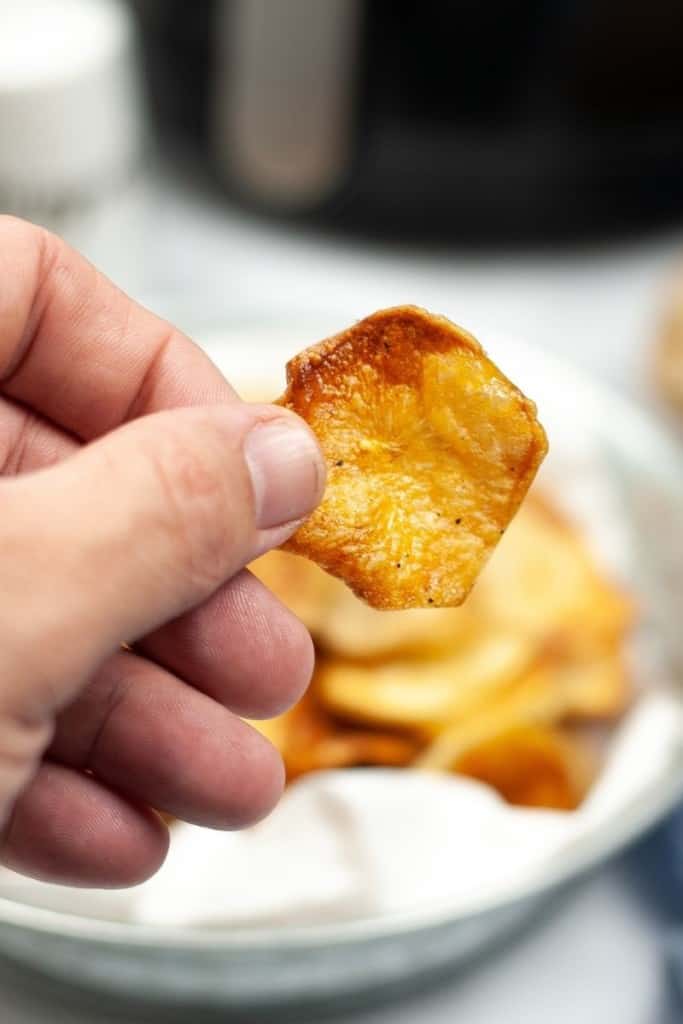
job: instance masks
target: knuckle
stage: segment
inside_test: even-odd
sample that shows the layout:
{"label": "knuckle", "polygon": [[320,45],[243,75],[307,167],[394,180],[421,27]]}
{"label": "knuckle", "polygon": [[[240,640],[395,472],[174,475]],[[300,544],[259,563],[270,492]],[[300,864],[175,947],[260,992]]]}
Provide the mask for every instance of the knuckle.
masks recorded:
{"label": "knuckle", "polygon": [[13,802],[31,778],[45,749],[49,744],[52,734],[52,726],[48,719],[34,718],[15,709],[9,709],[0,714],[0,824],[4,823]]}
{"label": "knuckle", "polygon": [[13,434],[2,440],[0,448],[0,473],[7,476],[17,475],[24,472],[29,463],[34,441],[40,437],[41,425],[38,416],[27,409],[20,411]]}
{"label": "knuckle", "polygon": [[26,239],[40,238],[43,235],[48,235],[47,229],[40,227],[33,223],[10,214],[2,214],[0,217],[0,232],[6,238],[9,236]]}
{"label": "knuckle", "polygon": [[41,284],[49,275],[49,271],[58,260],[65,247],[63,240],[46,228],[28,221],[9,215],[0,215],[0,236],[4,246],[13,251],[16,250],[29,256]]}

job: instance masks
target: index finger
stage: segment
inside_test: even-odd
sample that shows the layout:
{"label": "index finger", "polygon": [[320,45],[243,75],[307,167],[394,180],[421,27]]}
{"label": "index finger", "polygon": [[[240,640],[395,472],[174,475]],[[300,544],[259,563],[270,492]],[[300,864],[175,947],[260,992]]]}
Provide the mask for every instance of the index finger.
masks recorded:
{"label": "index finger", "polygon": [[19,400],[83,440],[92,439],[137,416],[169,408],[237,400],[236,393],[202,350],[175,328],[129,298],[61,239],[34,225],[0,215],[0,391]]}

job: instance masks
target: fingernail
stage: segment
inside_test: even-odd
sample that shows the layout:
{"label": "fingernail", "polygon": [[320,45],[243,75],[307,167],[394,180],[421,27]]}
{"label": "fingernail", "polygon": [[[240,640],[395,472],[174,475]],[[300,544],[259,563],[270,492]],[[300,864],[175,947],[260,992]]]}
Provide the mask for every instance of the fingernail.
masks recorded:
{"label": "fingernail", "polygon": [[256,526],[265,529],[285,524],[303,517],[311,512],[320,499],[325,479],[325,466],[317,444],[308,430],[294,419],[282,419],[256,425],[246,437],[244,450],[246,462],[251,478],[255,502]]}

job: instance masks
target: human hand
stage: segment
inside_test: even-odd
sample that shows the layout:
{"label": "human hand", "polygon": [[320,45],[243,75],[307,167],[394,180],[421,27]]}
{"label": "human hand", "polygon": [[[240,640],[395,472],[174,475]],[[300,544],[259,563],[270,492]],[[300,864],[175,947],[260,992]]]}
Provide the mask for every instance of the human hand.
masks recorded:
{"label": "human hand", "polygon": [[96,886],[132,884],[155,872],[165,856],[169,833],[151,807],[199,824],[228,829],[251,823],[272,808],[283,787],[283,768],[275,749],[237,716],[263,717],[281,712],[298,698],[310,680],[313,647],[304,628],[243,566],[267,548],[280,544],[321,499],[325,470],[315,439],[301,420],[281,408],[243,403],[206,356],[182,334],[130,300],[59,239],[22,221],[0,216],[0,862],[13,869],[54,881]]}

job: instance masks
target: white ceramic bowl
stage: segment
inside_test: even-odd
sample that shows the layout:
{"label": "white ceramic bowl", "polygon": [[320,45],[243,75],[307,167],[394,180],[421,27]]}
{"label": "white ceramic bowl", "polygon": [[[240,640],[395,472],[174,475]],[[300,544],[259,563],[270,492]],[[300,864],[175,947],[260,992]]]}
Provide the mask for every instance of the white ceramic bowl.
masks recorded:
{"label": "white ceramic bowl", "polygon": [[[656,778],[625,807],[575,844],[563,858],[549,861],[535,877],[460,913],[433,906],[377,919],[323,925],[269,928],[214,929],[154,927],[95,920],[0,899],[0,947],[6,954],[56,977],[94,988],[150,1000],[246,1008],[291,1005],[351,997],[376,989],[402,985],[460,963],[521,924],[552,894],[616,852],[664,815],[683,793],[683,750],[675,749]],[[676,445],[641,411],[598,387],[566,365],[511,339],[486,337],[486,348],[506,372],[535,400],[552,444],[554,425],[581,424],[603,456],[633,538],[634,572],[632,581],[646,613],[647,627],[676,690],[683,671],[683,635],[677,617],[683,592],[683,464]],[[298,329],[244,322],[199,334],[221,368],[235,381],[284,380],[282,368],[286,358],[327,332],[311,323]]]}

